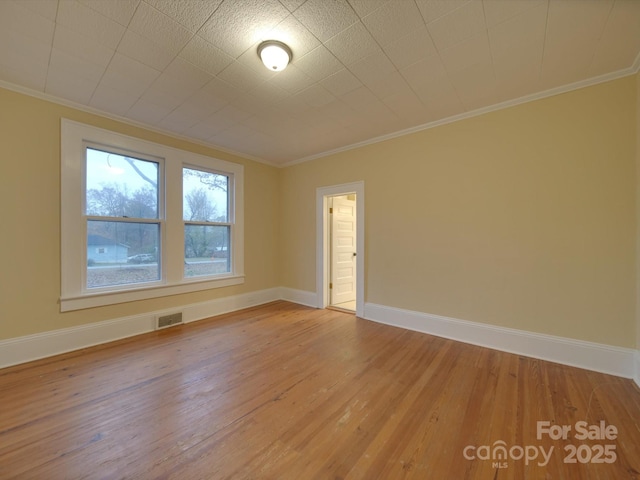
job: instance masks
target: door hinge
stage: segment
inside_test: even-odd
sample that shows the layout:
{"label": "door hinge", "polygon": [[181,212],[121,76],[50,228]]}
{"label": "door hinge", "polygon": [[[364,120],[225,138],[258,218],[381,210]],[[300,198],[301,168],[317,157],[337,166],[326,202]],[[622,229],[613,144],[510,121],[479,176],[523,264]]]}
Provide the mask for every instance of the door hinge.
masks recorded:
{"label": "door hinge", "polygon": [[332,214],[333,214],[333,210],[332,206],[329,210],[329,213]]}
{"label": "door hinge", "polygon": [[333,284],[331,282],[329,285],[330,290],[331,289],[333,288]]}

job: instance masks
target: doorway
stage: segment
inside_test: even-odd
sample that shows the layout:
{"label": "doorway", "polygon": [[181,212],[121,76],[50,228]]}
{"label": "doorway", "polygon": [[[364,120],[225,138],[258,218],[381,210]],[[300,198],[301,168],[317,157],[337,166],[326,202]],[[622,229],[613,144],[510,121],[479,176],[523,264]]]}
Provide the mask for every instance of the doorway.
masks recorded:
{"label": "doorway", "polygon": [[329,197],[329,306],[356,313],[356,291],[357,277],[356,273],[357,239],[356,222],[357,218],[356,201],[356,194]]}
{"label": "doorway", "polygon": [[317,233],[317,255],[316,259],[317,273],[316,288],[319,308],[334,307],[355,312],[357,316],[364,317],[364,260],[365,256],[364,227],[364,181],[318,188],[316,197]]}

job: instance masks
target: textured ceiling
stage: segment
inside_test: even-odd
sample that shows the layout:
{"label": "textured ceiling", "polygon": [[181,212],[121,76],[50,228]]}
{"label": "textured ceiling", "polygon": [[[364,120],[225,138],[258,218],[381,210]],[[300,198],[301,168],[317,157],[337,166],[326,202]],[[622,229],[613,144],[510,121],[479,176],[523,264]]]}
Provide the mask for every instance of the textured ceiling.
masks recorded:
{"label": "textured ceiling", "polygon": [[[640,0],[76,0],[0,0],[0,81],[97,110],[275,164],[280,165],[536,93],[617,72],[630,73],[638,68],[640,45]],[[257,45],[264,39],[282,40],[293,49],[293,64],[280,74],[268,71],[257,57]]]}

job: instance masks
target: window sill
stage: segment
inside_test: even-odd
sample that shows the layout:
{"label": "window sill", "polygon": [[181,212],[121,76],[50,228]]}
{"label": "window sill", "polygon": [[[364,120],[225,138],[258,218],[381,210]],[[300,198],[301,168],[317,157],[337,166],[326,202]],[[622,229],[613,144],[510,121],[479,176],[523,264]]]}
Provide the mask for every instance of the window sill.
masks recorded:
{"label": "window sill", "polygon": [[90,293],[79,296],[60,298],[60,308],[61,312],[65,312],[103,306],[161,297],[169,295],[173,295],[187,293],[242,284],[244,283],[244,275],[238,276],[227,276],[222,278],[203,280],[185,280],[184,283],[149,287],[145,287],[124,291],[110,292]]}

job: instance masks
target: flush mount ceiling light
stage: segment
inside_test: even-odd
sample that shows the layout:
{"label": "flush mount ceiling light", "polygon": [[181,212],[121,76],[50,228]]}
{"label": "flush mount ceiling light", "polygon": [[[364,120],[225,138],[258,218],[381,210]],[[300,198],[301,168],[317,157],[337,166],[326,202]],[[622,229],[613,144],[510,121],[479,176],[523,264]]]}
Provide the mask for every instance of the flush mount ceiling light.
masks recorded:
{"label": "flush mount ceiling light", "polygon": [[258,47],[258,54],[264,64],[269,70],[278,72],[283,70],[286,68],[292,57],[292,53],[289,47],[285,44],[281,42],[273,40],[269,40],[261,43]]}

